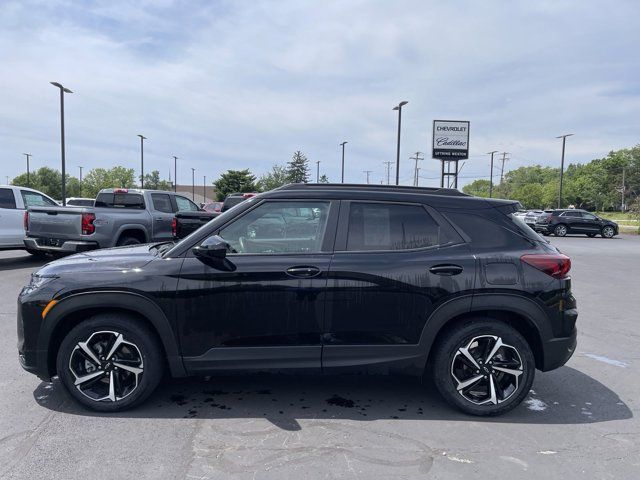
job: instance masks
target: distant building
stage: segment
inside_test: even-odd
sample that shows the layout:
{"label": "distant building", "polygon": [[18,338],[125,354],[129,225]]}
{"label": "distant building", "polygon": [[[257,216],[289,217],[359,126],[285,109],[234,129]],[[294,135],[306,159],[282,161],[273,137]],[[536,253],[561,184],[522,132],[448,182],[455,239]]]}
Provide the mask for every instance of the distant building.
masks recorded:
{"label": "distant building", "polygon": [[[192,185],[182,185],[178,184],[176,187],[176,192],[181,194],[186,197],[193,200],[196,204],[200,205],[200,203],[210,203],[216,201],[216,194],[215,187],[209,185],[205,187],[201,184],[199,185],[195,185],[195,189],[192,189]],[[196,194],[192,197],[193,191]]]}

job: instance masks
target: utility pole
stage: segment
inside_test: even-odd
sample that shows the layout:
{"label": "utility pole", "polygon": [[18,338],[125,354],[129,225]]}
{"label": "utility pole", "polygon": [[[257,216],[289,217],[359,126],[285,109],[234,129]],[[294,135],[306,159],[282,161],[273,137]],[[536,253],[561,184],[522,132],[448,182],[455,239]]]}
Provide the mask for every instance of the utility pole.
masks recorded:
{"label": "utility pole", "polygon": [[61,177],[62,175],[61,194],[62,206],[66,206],[66,169],[65,146],[64,110],[64,93],[74,93],[69,89],[57,82],[49,82],[60,90],[60,97],[61,141]]}
{"label": "utility pole", "polygon": [[206,175],[204,175],[203,178],[203,203],[206,203]]}
{"label": "utility pole", "polygon": [[424,160],[424,158],[419,156],[422,152],[417,151],[419,152],[416,152],[414,157],[409,157],[410,159],[415,160],[414,175],[413,187],[414,186],[418,186],[418,161]]}
{"label": "utility pole", "polygon": [[80,195],[81,197],[83,193],[82,190],[82,174],[83,166],[78,166],[79,170],[79,175],[80,191]]}
{"label": "utility pole", "polygon": [[143,143],[146,138],[142,135],[138,133],[138,137],[140,137],[140,144],[141,166],[141,174],[140,179],[141,189],[145,188],[144,187],[144,150]]}
{"label": "utility pole", "polygon": [[624,212],[625,208],[625,167],[623,167],[622,170],[622,175],[621,196],[621,212]]}
{"label": "utility pole", "polygon": [[196,202],[195,201],[195,168],[191,168],[192,172],[192,201]]}
{"label": "utility pole", "polygon": [[24,154],[26,158],[27,170],[27,187],[30,187],[30,165],[29,160],[30,162],[30,157],[32,157],[32,155],[28,153],[23,153],[23,156]]}
{"label": "utility pole", "polygon": [[563,182],[564,164],[565,154],[565,150],[566,138],[574,134],[564,134],[555,138],[562,138],[562,151],[561,162],[560,177],[559,188],[558,205],[558,209],[562,208],[562,202]]}
{"label": "utility pole", "polygon": [[173,156],[174,162],[174,192],[176,192],[177,186],[177,161],[178,157],[177,156]]}
{"label": "utility pole", "polygon": [[509,154],[509,152],[502,152],[502,161],[501,168],[500,181],[500,185],[503,181],[504,173],[504,169],[505,161],[509,159],[505,156]]}
{"label": "utility pole", "polygon": [[386,167],[387,185],[390,185],[390,177],[391,165],[394,163],[391,161],[386,161],[382,163],[384,163]]}
{"label": "utility pole", "polygon": [[408,101],[402,101],[391,110],[398,110],[398,121],[397,142],[397,146],[396,167],[396,185],[399,185],[400,158],[400,150],[401,128],[401,119],[402,107],[408,103]]}
{"label": "utility pole", "polygon": [[487,152],[488,155],[491,155],[490,174],[489,198],[492,198],[493,186],[493,174],[494,158],[494,154],[499,152],[495,151],[490,151],[492,152]]}
{"label": "utility pole", "polygon": [[371,170],[367,170],[362,172],[366,174],[366,182],[367,184],[371,183],[369,181],[370,177],[370,173],[372,173],[372,171]]}
{"label": "utility pole", "polygon": [[6,176],[6,185],[9,185],[9,176]]}
{"label": "utility pole", "polygon": [[320,161],[316,161],[317,168],[316,175],[316,183],[319,183],[319,169]]}
{"label": "utility pole", "polygon": [[345,148],[345,144],[349,143],[347,141],[343,141],[340,145],[342,146],[342,161],[341,166],[342,164],[341,172],[342,170],[341,179],[341,183],[344,183],[344,168]]}

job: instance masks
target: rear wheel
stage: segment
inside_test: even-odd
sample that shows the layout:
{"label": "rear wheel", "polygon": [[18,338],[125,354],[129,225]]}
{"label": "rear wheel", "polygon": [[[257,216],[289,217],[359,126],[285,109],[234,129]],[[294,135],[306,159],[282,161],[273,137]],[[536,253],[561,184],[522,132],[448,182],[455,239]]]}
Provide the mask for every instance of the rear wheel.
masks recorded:
{"label": "rear wheel", "polygon": [[605,238],[611,238],[615,235],[615,231],[613,227],[609,226],[606,226],[602,228],[601,233],[602,237]]}
{"label": "rear wheel", "polygon": [[475,319],[447,332],[436,347],[433,365],[434,381],[439,391],[446,400],[467,414],[482,416],[498,415],[507,412],[520,404],[530,390],[535,374],[535,361],[530,347],[524,338],[513,328],[501,322],[491,320]]}
{"label": "rear wheel", "polygon": [[558,237],[562,237],[566,236],[567,232],[567,227],[563,224],[558,224],[554,229],[554,235]]}
{"label": "rear wheel", "polygon": [[57,373],[62,383],[74,399],[89,409],[106,412],[119,411],[137,406],[145,400],[157,386],[161,378],[163,369],[163,361],[160,347],[153,332],[140,323],[133,317],[116,314],[101,314],[96,315],[74,327],[63,340],[57,356]]}
{"label": "rear wheel", "polygon": [[27,249],[25,250],[35,258],[45,258],[46,256],[46,252],[41,251],[37,250]]}
{"label": "rear wheel", "polygon": [[124,236],[119,239],[117,243],[117,246],[128,246],[140,244],[142,243],[138,238],[129,236]]}

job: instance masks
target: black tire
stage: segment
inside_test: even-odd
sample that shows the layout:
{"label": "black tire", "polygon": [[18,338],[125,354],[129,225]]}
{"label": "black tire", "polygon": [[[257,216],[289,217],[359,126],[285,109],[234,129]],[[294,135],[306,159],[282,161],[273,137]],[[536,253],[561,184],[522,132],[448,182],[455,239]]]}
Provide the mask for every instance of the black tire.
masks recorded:
{"label": "black tire", "polygon": [[27,249],[25,250],[35,258],[45,258],[46,256],[46,252],[41,251],[37,250]]}
{"label": "black tire", "polygon": [[[467,414],[479,416],[492,416],[502,414],[514,408],[521,403],[529,392],[535,376],[535,361],[530,346],[521,334],[505,323],[493,320],[477,318],[449,330],[440,339],[435,348],[432,366],[432,371],[435,384],[445,400]],[[470,384],[469,390],[473,387],[482,390],[484,385],[488,396],[490,391],[489,382],[494,381],[496,385],[511,384],[502,391],[503,399],[498,398],[500,390],[495,389],[497,401],[480,405],[482,397],[475,402],[463,395],[465,389],[460,393],[457,388],[463,379],[456,379],[453,372],[456,371],[460,376],[461,370],[455,368],[462,364],[471,365],[458,350],[468,346],[472,340],[488,338],[491,342],[490,336],[497,337],[505,344],[493,357],[495,364],[483,365],[480,354],[476,360],[482,370],[472,371],[474,369],[466,367],[470,375],[468,379],[484,377],[478,381]],[[503,369],[509,358],[517,358],[522,366],[514,369],[523,372],[516,376],[493,370],[500,361]],[[477,392],[465,391],[471,396]],[[513,355],[514,350],[518,356]]]}
{"label": "black tire", "polygon": [[563,224],[559,224],[554,227],[554,235],[557,237],[563,237],[567,235],[568,230],[567,226]]}
{"label": "black tire", "polygon": [[[164,368],[162,350],[154,333],[134,317],[123,314],[106,313],[96,315],[82,322],[71,330],[63,340],[57,355],[57,372],[61,382],[72,397],[82,405],[94,411],[109,412],[120,411],[138,406],[154,391],[161,379]],[[109,343],[109,338],[116,339],[119,333],[124,340],[109,359],[102,360],[100,353],[104,354],[104,349],[111,348],[115,342]],[[88,348],[101,363],[100,367],[90,367],[95,364],[79,346],[80,342],[88,342]],[[86,375],[94,375],[93,379],[82,384],[86,387],[84,394],[75,384],[76,379]],[[102,395],[110,395],[110,380],[113,380],[115,401]],[[135,374],[130,371],[131,367],[141,368],[141,372]],[[82,371],[72,372],[72,362],[75,368]],[[104,344],[99,341],[105,337]],[[129,368],[122,368],[123,363]],[[97,389],[98,395],[93,394]]]}
{"label": "black tire", "polygon": [[138,238],[129,236],[124,236],[119,239],[116,245],[117,246],[126,246],[137,245],[142,243]]}
{"label": "black tire", "polygon": [[542,235],[544,236],[548,236],[551,235],[547,232],[542,232]]}
{"label": "black tire", "polygon": [[614,237],[616,233],[614,228],[610,226],[604,226],[601,231],[601,236],[604,238],[612,238]]}
{"label": "black tire", "polygon": [[590,233],[586,235],[590,238],[593,238],[597,235],[594,233]]}

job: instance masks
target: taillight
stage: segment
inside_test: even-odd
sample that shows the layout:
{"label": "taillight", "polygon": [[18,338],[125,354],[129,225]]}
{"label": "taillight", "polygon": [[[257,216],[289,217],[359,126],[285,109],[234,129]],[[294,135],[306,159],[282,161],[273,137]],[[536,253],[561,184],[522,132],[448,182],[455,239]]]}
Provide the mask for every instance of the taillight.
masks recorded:
{"label": "taillight", "polygon": [[172,220],[171,225],[172,235],[175,236],[177,235],[177,219],[174,217]]}
{"label": "taillight", "polygon": [[94,226],[95,214],[93,213],[82,213],[82,222],[81,220],[82,234],[85,235],[89,235],[95,233],[95,224]]}
{"label": "taillight", "polygon": [[543,254],[539,255],[535,254],[522,255],[521,260],[526,263],[554,278],[560,279],[566,277],[571,268],[571,261],[568,256],[561,254]]}
{"label": "taillight", "polygon": [[28,211],[25,211],[24,213],[23,220],[24,230],[27,231],[28,231],[29,227],[29,215]]}

